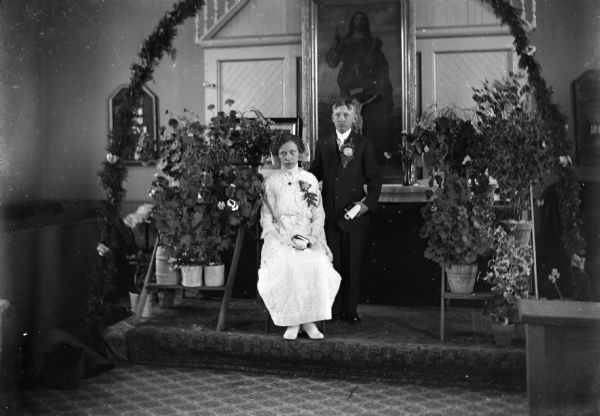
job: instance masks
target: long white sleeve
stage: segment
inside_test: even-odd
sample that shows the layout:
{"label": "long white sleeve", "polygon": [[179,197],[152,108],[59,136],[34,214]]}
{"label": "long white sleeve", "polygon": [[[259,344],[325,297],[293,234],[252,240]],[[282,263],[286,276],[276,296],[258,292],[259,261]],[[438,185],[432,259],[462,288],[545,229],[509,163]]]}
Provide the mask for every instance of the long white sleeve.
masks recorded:
{"label": "long white sleeve", "polygon": [[318,187],[318,183],[312,183],[311,189],[315,189],[314,190],[318,197],[318,202],[317,206],[312,207],[311,234],[315,237],[320,241],[325,243],[326,241],[324,229],[325,219],[325,214],[323,206],[322,197],[321,193]]}
{"label": "long white sleeve", "polygon": [[276,231],[274,223],[275,219],[273,215],[272,208],[276,202],[275,197],[273,190],[268,181],[263,184],[263,202],[261,207],[260,216],[260,223],[262,230],[261,238],[265,239],[265,236],[274,231]]}

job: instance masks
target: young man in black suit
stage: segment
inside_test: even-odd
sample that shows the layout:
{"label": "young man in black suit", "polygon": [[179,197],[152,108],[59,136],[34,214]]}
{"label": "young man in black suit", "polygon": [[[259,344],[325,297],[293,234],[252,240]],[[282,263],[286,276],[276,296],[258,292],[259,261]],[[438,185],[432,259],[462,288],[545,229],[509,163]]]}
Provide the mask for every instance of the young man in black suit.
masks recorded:
{"label": "young man in black suit", "polygon": [[[325,230],[327,241],[333,255],[333,265],[343,278],[332,309],[333,318],[340,317],[356,325],[362,320],[357,312],[361,267],[369,220],[368,212],[375,210],[382,186],[382,176],[371,140],[352,131],[352,126],[357,118],[355,105],[349,99],[340,99],[333,104],[332,119],[337,132],[319,139],[316,145],[315,157],[309,170],[323,183],[322,193],[325,215]],[[358,211],[355,217],[349,219],[344,215],[357,205],[354,211]]]}

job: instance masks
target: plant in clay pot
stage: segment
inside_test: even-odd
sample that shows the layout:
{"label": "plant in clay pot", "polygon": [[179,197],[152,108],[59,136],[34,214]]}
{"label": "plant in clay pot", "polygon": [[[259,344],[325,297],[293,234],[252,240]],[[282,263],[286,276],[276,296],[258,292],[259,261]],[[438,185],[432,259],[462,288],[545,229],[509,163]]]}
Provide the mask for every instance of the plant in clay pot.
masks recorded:
{"label": "plant in clay pot", "polygon": [[411,164],[423,164],[423,179],[429,179],[429,186],[434,189],[440,185],[446,172],[452,170],[465,178],[467,167],[473,176],[473,166],[467,166],[464,159],[469,160],[474,157],[475,143],[480,139],[471,121],[460,118],[454,109],[446,108],[435,111],[427,111],[417,123],[412,132],[402,132],[399,137],[396,152],[385,153],[386,159],[392,159],[396,154],[405,171],[405,177]]}
{"label": "plant in clay pot", "polygon": [[[238,230],[242,224],[251,223],[256,219],[261,202],[262,177],[251,163],[266,157],[270,140],[273,135],[268,121],[263,118],[248,119],[232,110],[228,113],[219,111],[207,127],[202,125],[195,114],[186,110],[183,115],[170,118],[167,128],[163,128],[161,132],[159,171],[155,176],[150,193],[155,202],[154,213],[161,243],[173,248],[173,266],[187,266],[192,263],[210,265],[222,264],[222,254],[233,247]],[[233,104],[233,100],[228,100],[227,105]]]}
{"label": "plant in clay pot", "polygon": [[488,271],[483,279],[491,285],[491,290],[494,295],[493,299],[487,302],[484,316],[492,322],[494,330],[508,332],[514,334],[514,328],[498,328],[499,325],[505,327],[512,325],[518,321],[518,314],[517,303],[519,299],[523,299],[528,297],[533,264],[533,250],[529,245],[520,243],[514,236],[508,234],[501,226],[494,231],[495,239],[494,254],[488,263]]}
{"label": "plant in clay pot", "polygon": [[448,272],[452,265],[470,265],[471,273],[469,288],[460,291],[464,293],[472,292],[476,271],[476,261],[479,256],[484,254],[491,248],[493,241],[492,225],[493,215],[489,206],[490,200],[474,192],[467,179],[451,172],[445,179],[434,201],[424,206],[421,210],[425,222],[419,232],[421,238],[427,238],[427,246],[424,253],[425,257],[437,263]]}

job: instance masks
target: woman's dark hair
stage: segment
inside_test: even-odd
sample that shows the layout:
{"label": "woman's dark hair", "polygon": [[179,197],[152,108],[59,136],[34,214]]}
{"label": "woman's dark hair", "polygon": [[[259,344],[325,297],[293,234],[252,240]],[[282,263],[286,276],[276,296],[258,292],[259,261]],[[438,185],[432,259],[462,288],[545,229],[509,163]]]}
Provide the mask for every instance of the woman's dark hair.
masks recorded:
{"label": "woman's dark hair", "polygon": [[303,153],[305,150],[305,146],[301,138],[297,136],[290,133],[284,132],[285,133],[277,134],[274,138],[272,144],[271,142],[270,150],[273,156],[277,157],[279,150],[285,143],[289,142],[293,142],[297,145],[299,153]]}

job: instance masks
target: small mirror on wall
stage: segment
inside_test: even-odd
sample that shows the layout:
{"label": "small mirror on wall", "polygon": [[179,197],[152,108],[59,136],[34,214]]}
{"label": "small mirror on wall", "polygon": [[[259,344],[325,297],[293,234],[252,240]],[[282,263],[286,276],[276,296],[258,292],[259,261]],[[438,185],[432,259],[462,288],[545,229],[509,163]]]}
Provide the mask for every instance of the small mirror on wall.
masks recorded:
{"label": "small mirror on wall", "polygon": [[[142,86],[142,94],[138,104],[134,110],[134,116],[132,129],[137,139],[125,147],[121,156],[122,160],[126,163],[133,164],[139,164],[153,162],[157,159],[158,153],[158,98],[148,87]],[[109,105],[108,111],[109,117],[109,131],[113,129],[113,126],[117,117],[117,111],[120,105],[125,102],[128,86],[124,84],[118,86],[115,91],[111,94],[108,101]]]}

